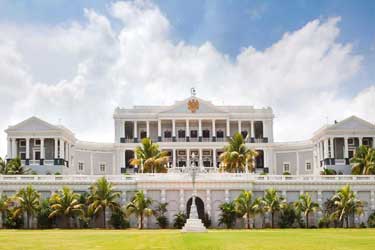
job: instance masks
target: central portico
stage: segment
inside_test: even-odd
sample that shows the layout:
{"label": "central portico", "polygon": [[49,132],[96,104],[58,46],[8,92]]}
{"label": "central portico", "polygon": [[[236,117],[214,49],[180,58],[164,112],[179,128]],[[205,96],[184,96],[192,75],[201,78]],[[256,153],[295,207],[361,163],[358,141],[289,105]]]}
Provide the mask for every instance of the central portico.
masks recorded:
{"label": "central portico", "polygon": [[130,168],[129,159],[134,157],[133,151],[136,145],[144,138],[148,137],[159,144],[161,149],[168,151],[170,154],[170,162],[169,167],[174,168],[189,167],[189,161],[185,160],[193,154],[197,155],[197,165],[203,166],[209,168],[215,168],[219,167],[218,157],[222,152],[228,138],[237,132],[241,133],[250,147],[258,151],[259,154],[256,165],[258,169],[264,169],[267,144],[273,142],[273,114],[271,108],[266,108],[256,109],[251,106],[216,106],[209,102],[192,95],[191,97],[181,101],[177,101],[174,105],[168,106],[135,106],[132,108],[117,108],[114,113],[115,127],[115,140],[124,151],[124,160],[125,164],[122,168],[123,172]]}

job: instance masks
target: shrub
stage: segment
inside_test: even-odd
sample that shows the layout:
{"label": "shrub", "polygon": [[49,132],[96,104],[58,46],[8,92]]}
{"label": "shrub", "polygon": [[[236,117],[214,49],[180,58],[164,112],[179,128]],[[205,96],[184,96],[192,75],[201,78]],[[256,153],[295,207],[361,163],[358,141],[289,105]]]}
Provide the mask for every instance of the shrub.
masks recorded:
{"label": "shrub", "polygon": [[283,175],[292,175],[288,172],[283,172],[282,176]]}
{"label": "shrub", "polygon": [[181,212],[180,212],[174,215],[174,225],[173,223],[174,228],[180,229],[185,225],[187,217],[185,213]]}
{"label": "shrub", "polygon": [[123,211],[121,210],[114,210],[112,214],[109,222],[112,226],[113,228],[118,229],[122,229],[129,228],[129,223],[124,217],[125,215]]}
{"label": "shrub", "polygon": [[50,220],[49,215],[52,211],[50,207],[49,201],[50,200],[46,199],[41,202],[39,210],[37,213],[37,220],[38,228],[44,229],[51,228],[52,228],[53,223],[53,219],[51,219]]}
{"label": "shrub", "polygon": [[297,212],[291,204],[287,204],[281,211],[279,223],[279,226],[282,228],[292,228],[297,227],[297,225],[301,227],[304,227],[304,224],[299,213],[297,213]]}
{"label": "shrub", "polygon": [[169,222],[168,218],[164,215],[161,215],[156,218],[157,224],[158,224],[160,228],[164,229],[168,227],[169,223]]}
{"label": "shrub", "polygon": [[206,228],[209,228],[211,225],[212,224],[211,219],[208,214],[209,213],[205,213],[204,220],[203,218],[203,223]]}
{"label": "shrub", "polygon": [[221,212],[219,220],[219,225],[225,225],[228,229],[233,227],[235,223],[237,216],[236,209],[235,211],[235,206],[234,202],[226,202],[222,204],[221,203],[220,208]]}
{"label": "shrub", "polygon": [[373,228],[375,228],[375,212],[373,212],[368,218],[368,219],[367,223],[368,227]]}
{"label": "shrub", "polygon": [[319,219],[318,223],[318,227],[321,228],[329,228],[330,226],[331,220],[329,216],[327,215],[325,215]]}
{"label": "shrub", "polygon": [[23,217],[21,216],[14,216],[13,214],[13,210],[10,210],[7,214],[3,223],[4,227],[8,228],[9,229],[18,229],[22,228],[24,223],[23,222]]}

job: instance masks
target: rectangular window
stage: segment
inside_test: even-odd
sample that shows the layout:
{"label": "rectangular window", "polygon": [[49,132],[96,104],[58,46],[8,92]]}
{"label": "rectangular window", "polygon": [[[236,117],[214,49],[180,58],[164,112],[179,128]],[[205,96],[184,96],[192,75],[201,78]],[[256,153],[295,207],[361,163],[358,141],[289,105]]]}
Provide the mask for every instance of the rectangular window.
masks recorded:
{"label": "rectangular window", "polygon": [[25,160],[26,158],[26,153],[24,152],[20,152],[20,158],[21,160]]}
{"label": "rectangular window", "polygon": [[19,146],[22,147],[26,147],[26,140],[20,140],[19,142]]}
{"label": "rectangular window", "polygon": [[79,162],[78,165],[78,171],[82,172],[83,170],[84,172],[84,163],[83,162]]}
{"label": "rectangular window", "polygon": [[349,138],[348,141],[348,145],[354,145],[354,139],[353,138]]}
{"label": "rectangular window", "polygon": [[105,163],[101,163],[99,166],[100,172],[105,172],[106,163],[105,165]]}
{"label": "rectangular window", "polygon": [[197,130],[191,130],[190,133],[190,137],[193,138],[197,138],[198,137],[198,133]]}
{"label": "rectangular window", "polygon": [[290,172],[290,163],[288,162],[284,162],[283,165],[283,172]]}
{"label": "rectangular window", "polygon": [[178,130],[178,138],[185,138],[185,130]]}
{"label": "rectangular window", "polygon": [[208,130],[203,130],[202,133],[203,138],[209,138],[210,136],[210,131]]}
{"label": "rectangular window", "polygon": [[167,130],[165,131],[164,132],[164,138],[171,138],[172,136],[172,135],[171,131]]}
{"label": "rectangular window", "polygon": [[224,138],[224,132],[222,130],[218,130],[216,133],[217,138]]}
{"label": "rectangular window", "polygon": [[41,142],[41,140],[39,139],[35,139],[34,142],[34,146],[40,146]]}
{"label": "rectangular window", "polygon": [[306,171],[311,171],[312,169],[311,162],[306,161],[308,162],[305,163],[305,167]]}

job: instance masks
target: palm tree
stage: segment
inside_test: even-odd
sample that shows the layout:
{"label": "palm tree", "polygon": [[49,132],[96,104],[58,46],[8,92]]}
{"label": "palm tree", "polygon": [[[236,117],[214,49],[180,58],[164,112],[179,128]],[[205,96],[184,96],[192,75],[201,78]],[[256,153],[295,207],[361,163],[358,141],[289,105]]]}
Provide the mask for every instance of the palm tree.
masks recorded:
{"label": "palm tree", "polygon": [[344,222],[346,223],[346,227],[349,227],[349,216],[355,214],[359,215],[363,213],[363,203],[359,200],[351,189],[349,185],[346,185],[336,192],[336,194],[331,198],[334,202],[335,208],[335,210],[331,216],[335,219],[339,220],[342,225],[343,226],[344,226]]}
{"label": "palm tree", "polygon": [[219,225],[225,224],[225,225],[228,229],[233,227],[234,224],[236,219],[237,215],[235,207],[235,203],[233,201],[231,202],[226,202],[220,205],[221,214],[220,215],[219,221]]}
{"label": "palm tree", "polygon": [[233,138],[230,138],[227,146],[224,147],[224,151],[219,158],[224,169],[222,170],[229,172],[237,172],[241,171],[242,172],[247,171],[252,172],[254,168],[254,158],[259,154],[255,151],[247,148],[243,136],[238,132],[234,134]]}
{"label": "palm tree", "polygon": [[35,215],[39,208],[40,202],[40,194],[30,185],[25,188],[20,189],[18,193],[16,194],[15,199],[18,203],[18,206],[15,207],[14,213],[14,217],[18,217],[20,215],[24,213],[26,213],[27,224],[27,228],[31,227],[30,221],[34,215]]}
{"label": "palm tree", "polygon": [[361,145],[356,151],[355,156],[351,159],[352,167],[352,173],[355,174],[362,174],[364,175],[375,174],[375,149],[368,147],[364,145]]}
{"label": "palm tree", "polygon": [[0,228],[4,227],[3,226],[3,218],[5,214],[6,213],[8,212],[9,202],[8,204],[9,200],[6,195],[2,195],[0,198]]}
{"label": "palm tree", "polygon": [[103,216],[103,225],[106,229],[106,209],[109,208],[113,211],[121,208],[117,200],[120,198],[120,193],[113,190],[112,184],[104,177],[97,180],[90,188],[90,194],[88,198],[89,206],[89,210],[93,211],[93,214],[96,215],[102,212]]}
{"label": "palm tree", "polygon": [[152,204],[152,200],[151,199],[146,197],[143,191],[139,191],[137,192],[136,192],[131,202],[126,205],[125,210],[126,213],[129,217],[131,214],[135,214],[138,219],[138,227],[139,229],[143,229],[143,225],[144,217],[147,216],[151,216],[153,213],[152,209],[150,208]]}
{"label": "palm tree", "polygon": [[285,205],[285,201],[283,197],[279,195],[275,189],[271,188],[269,189],[267,189],[264,196],[262,200],[264,208],[265,211],[271,213],[271,225],[273,229],[274,227],[274,217],[275,213],[281,210]]}
{"label": "palm tree", "polygon": [[253,201],[252,197],[253,195],[251,191],[245,191],[245,190],[241,192],[241,193],[234,201],[236,213],[243,218],[244,216],[246,219],[247,225],[247,229],[250,229],[250,219],[255,217],[255,216],[259,211],[259,205],[256,200]]}
{"label": "palm tree", "polygon": [[29,169],[27,169],[22,166],[20,158],[18,158],[12,159],[7,162],[0,158],[0,174],[7,175],[18,175],[29,174],[31,170]]}
{"label": "palm tree", "polygon": [[309,214],[317,211],[320,209],[319,204],[313,201],[312,202],[311,196],[307,193],[300,195],[298,200],[294,202],[294,206],[295,206],[298,213],[303,213],[305,217],[306,224],[306,228],[309,228]]}
{"label": "palm tree", "polygon": [[163,173],[167,171],[165,166],[169,161],[168,151],[159,151],[159,145],[152,142],[151,138],[144,138],[141,142],[141,146],[136,146],[135,153],[137,157],[130,160],[130,164],[134,166],[143,166],[142,172],[161,172]]}
{"label": "palm tree", "polygon": [[84,205],[79,202],[80,195],[78,193],[74,193],[72,190],[67,187],[63,187],[58,193],[56,193],[50,198],[50,202],[52,211],[49,215],[49,218],[53,218],[55,217],[62,216],[65,222],[69,227],[71,226],[70,219],[76,215],[82,215],[84,211],[83,210],[83,206]]}

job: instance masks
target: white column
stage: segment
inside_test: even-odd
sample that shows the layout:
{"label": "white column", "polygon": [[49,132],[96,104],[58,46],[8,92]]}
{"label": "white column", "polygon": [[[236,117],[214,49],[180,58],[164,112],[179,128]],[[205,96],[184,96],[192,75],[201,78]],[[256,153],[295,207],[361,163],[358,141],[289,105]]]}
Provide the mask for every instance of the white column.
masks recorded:
{"label": "white column", "polygon": [[202,121],[200,118],[198,121],[198,136],[201,137],[202,137]]}
{"label": "white column", "polygon": [[331,150],[331,154],[330,158],[335,158],[334,149],[334,137],[330,137],[330,142]]}
{"label": "white column", "polygon": [[373,137],[372,146],[374,149],[375,147],[375,137]]}
{"label": "white column", "polygon": [[217,166],[216,159],[216,148],[214,148],[212,149],[213,163],[213,167],[216,167]]}
{"label": "white column", "polygon": [[229,202],[230,197],[229,196],[229,190],[227,189],[225,189],[225,202]]}
{"label": "white column", "polygon": [[172,150],[172,155],[173,159],[171,160],[173,160],[172,164],[173,168],[176,168],[176,150],[174,147]]}
{"label": "white column", "polygon": [[324,146],[323,148],[324,144],[324,141],[319,141],[321,153],[320,152],[321,158],[320,160],[324,160]]}
{"label": "white column", "polygon": [[167,190],[163,189],[161,191],[161,203],[165,203],[166,201],[166,191]]}
{"label": "white column", "polygon": [[251,138],[255,138],[255,137],[254,122],[256,121],[251,121]]}
{"label": "white column", "polygon": [[320,158],[320,145],[318,142],[316,145],[317,159],[319,162]]}
{"label": "white column", "polygon": [[12,157],[10,158],[14,158],[13,159],[17,157],[17,149],[16,138],[12,138]]}
{"label": "white column", "polygon": [[121,127],[120,128],[120,133],[122,134],[119,136],[125,138],[125,121],[122,121],[121,119],[120,123]]}
{"label": "white column", "polygon": [[93,155],[91,151],[90,154],[90,174],[93,175],[94,173],[93,159]]}
{"label": "white column", "polygon": [[328,139],[324,139],[324,159],[329,158],[329,154],[327,153],[329,153],[328,148]]}
{"label": "white column", "polygon": [[187,118],[186,121],[186,137],[190,137],[189,121]]}
{"label": "white column", "polygon": [[12,152],[11,154],[12,150],[12,140],[11,138],[7,138],[7,159],[11,159],[12,157]]}
{"label": "white column", "polygon": [[242,121],[240,120],[238,120],[238,132],[241,133],[242,129]]}
{"label": "white column", "polygon": [[199,152],[199,167],[203,167],[203,151],[200,147]]}
{"label": "white column", "polygon": [[148,125],[150,125],[148,120],[147,122],[146,120],[146,137],[150,138],[150,126]]}
{"label": "white column", "polygon": [[207,189],[206,192],[206,209],[208,216],[212,217],[211,216],[211,194],[210,189]]}
{"label": "white column", "polygon": [[349,158],[348,149],[348,137],[344,137],[344,156],[345,160],[347,158]]}
{"label": "white column", "polygon": [[162,120],[158,119],[158,137],[161,137],[161,133],[162,135],[161,130],[161,121]]}
{"label": "white column", "polygon": [[212,119],[212,137],[216,137],[216,120],[214,119]]}
{"label": "white column", "polygon": [[137,121],[134,121],[134,131],[132,132],[134,132],[133,136],[134,138],[138,138],[138,132],[137,125]]}
{"label": "white column", "polygon": [[58,157],[58,138],[54,138],[54,159],[57,159]]}
{"label": "white column", "polygon": [[226,121],[226,136],[229,137],[230,137],[230,121],[228,118]]}
{"label": "white column", "polygon": [[45,153],[44,140],[46,139],[42,138],[39,140],[41,140],[40,149],[41,151],[40,152],[41,156],[40,157],[41,159],[45,159]]}
{"label": "white column", "polygon": [[359,145],[363,145],[363,137],[358,137],[359,139]]}
{"label": "white column", "polygon": [[188,147],[186,150],[186,167],[190,167],[190,150]]}
{"label": "white column", "polygon": [[185,201],[184,196],[184,190],[182,189],[180,189],[179,196],[180,200],[179,209],[181,211],[185,211],[185,204],[184,199]]}
{"label": "white column", "polygon": [[172,137],[176,137],[176,123],[174,119],[172,121]]}
{"label": "white column", "polygon": [[30,138],[26,138],[26,159],[30,159]]}
{"label": "white column", "polygon": [[370,194],[370,206],[371,210],[375,210],[375,191],[372,190]]}
{"label": "white column", "polygon": [[61,159],[65,159],[65,148],[64,146],[65,144],[63,139],[60,139],[60,157]]}

